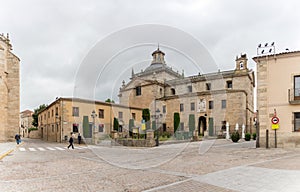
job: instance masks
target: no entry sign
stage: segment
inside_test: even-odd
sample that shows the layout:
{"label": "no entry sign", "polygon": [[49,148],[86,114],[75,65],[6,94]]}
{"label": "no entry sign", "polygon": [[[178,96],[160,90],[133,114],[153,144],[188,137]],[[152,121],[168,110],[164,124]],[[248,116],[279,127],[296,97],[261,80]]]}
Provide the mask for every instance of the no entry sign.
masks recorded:
{"label": "no entry sign", "polygon": [[272,124],[278,124],[279,122],[279,118],[275,116],[274,118],[273,116],[271,120]]}

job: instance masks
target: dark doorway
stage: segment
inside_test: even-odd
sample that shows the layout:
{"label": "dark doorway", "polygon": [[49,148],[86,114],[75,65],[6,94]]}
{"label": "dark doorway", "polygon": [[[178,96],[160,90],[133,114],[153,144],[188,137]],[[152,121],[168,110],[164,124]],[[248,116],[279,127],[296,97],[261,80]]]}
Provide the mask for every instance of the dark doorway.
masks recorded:
{"label": "dark doorway", "polygon": [[163,132],[166,132],[167,130],[166,123],[163,123]]}
{"label": "dark doorway", "polygon": [[200,116],[198,122],[198,135],[204,135],[204,133],[207,129],[206,117],[202,116]]}

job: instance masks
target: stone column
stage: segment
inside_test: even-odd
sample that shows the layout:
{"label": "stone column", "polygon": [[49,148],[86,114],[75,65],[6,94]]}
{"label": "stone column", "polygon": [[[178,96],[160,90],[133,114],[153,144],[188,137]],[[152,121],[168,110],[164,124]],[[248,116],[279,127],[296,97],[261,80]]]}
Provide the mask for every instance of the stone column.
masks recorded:
{"label": "stone column", "polygon": [[229,124],[230,123],[226,122],[226,139],[230,139],[229,130]]}
{"label": "stone column", "polygon": [[245,139],[245,125],[243,123],[242,128],[242,139]]}

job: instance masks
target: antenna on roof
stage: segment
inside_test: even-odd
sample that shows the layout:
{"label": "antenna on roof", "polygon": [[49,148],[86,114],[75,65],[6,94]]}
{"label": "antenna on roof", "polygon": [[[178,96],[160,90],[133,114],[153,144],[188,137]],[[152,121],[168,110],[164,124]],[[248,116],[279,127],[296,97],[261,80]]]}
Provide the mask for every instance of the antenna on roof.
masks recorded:
{"label": "antenna on roof", "polygon": [[265,43],[263,47],[263,44],[259,44],[257,48],[257,55],[270,54],[274,54],[275,56],[275,42],[271,42],[273,43]]}

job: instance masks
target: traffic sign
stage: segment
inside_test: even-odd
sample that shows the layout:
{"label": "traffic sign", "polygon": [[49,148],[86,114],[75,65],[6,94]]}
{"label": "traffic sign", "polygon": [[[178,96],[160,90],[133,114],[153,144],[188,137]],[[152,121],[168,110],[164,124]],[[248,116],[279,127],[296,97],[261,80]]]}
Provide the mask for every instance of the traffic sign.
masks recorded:
{"label": "traffic sign", "polygon": [[272,130],[280,129],[279,128],[279,124],[272,124]]}
{"label": "traffic sign", "polygon": [[272,124],[278,124],[279,122],[279,118],[275,116],[274,117],[273,116],[271,120]]}

